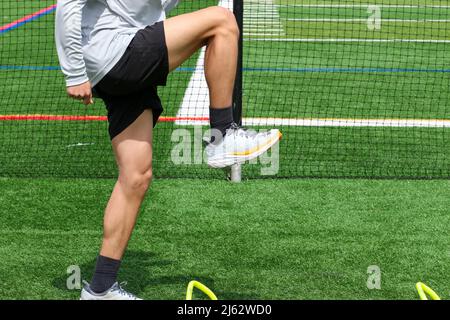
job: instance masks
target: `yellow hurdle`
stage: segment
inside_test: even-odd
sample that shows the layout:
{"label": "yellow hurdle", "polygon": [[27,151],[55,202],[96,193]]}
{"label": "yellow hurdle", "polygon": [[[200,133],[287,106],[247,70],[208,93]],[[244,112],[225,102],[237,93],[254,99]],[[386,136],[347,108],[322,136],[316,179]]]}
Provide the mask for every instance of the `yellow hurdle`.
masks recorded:
{"label": "yellow hurdle", "polygon": [[[201,291],[205,294],[212,300],[218,300],[217,296],[206,286],[199,282],[194,280],[188,284],[186,296],[186,300],[192,300],[194,287]],[[441,299],[434,290],[429,287],[421,282],[417,282],[416,287],[417,291],[421,300],[428,300],[428,296],[433,300],[441,300]]]}
{"label": "yellow hurdle", "polygon": [[441,300],[441,299],[436,293],[436,292],[422,282],[418,282],[416,285],[416,288],[418,292],[419,296],[421,300],[428,300],[428,296],[433,300]]}
{"label": "yellow hurdle", "polygon": [[188,285],[186,296],[186,300],[192,300],[193,293],[193,289],[196,288],[203,292],[205,294],[212,300],[218,300],[218,299],[214,293],[207,287],[201,283],[197,281],[191,281]]}

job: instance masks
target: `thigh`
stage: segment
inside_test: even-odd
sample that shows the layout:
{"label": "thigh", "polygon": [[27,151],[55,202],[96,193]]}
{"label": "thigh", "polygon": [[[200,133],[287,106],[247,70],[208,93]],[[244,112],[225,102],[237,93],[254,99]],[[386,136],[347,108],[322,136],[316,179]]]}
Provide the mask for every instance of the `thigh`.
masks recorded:
{"label": "thigh", "polygon": [[152,110],[146,109],[134,122],[112,140],[112,144],[119,170],[121,175],[140,174],[144,174],[152,170],[152,142],[153,120]]}
{"label": "thigh", "polygon": [[194,54],[198,49],[207,44],[208,39],[212,37],[216,31],[217,27],[224,23],[234,15],[227,9],[219,7],[210,7],[195,12],[181,15],[170,18],[164,21],[165,36],[169,59],[169,70],[171,71],[178,67],[186,60]]}

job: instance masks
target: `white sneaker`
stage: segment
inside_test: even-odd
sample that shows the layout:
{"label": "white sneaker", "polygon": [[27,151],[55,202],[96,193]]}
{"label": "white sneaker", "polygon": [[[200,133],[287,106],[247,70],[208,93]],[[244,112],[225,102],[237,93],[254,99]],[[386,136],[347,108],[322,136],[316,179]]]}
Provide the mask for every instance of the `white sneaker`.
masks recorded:
{"label": "white sneaker", "polygon": [[264,132],[258,133],[251,130],[244,129],[235,124],[233,124],[231,128],[227,130],[225,136],[218,143],[209,143],[206,148],[207,160],[208,165],[213,168],[222,168],[254,159],[266,152],[268,150],[281,139],[282,135],[278,129],[274,129]]}
{"label": "white sneaker", "polygon": [[99,294],[92,291],[89,284],[86,281],[84,286],[81,292],[81,296],[80,300],[143,300],[138,298],[132,294],[124,290],[121,286],[127,283],[120,284],[116,282],[111,288],[104,292]]}

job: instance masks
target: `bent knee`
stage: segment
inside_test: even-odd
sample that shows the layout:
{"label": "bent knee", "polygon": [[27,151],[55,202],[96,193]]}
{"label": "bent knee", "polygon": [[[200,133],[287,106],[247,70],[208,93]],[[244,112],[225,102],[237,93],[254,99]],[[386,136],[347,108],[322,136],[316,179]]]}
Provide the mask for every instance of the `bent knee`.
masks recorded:
{"label": "bent knee", "polygon": [[216,30],[221,34],[229,36],[229,35],[239,37],[239,28],[235,17],[233,13],[229,10],[220,6],[216,6],[211,8],[213,14],[216,20]]}
{"label": "bent knee", "polygon": [[139,172],[134,172],[120,175],[119,180],[124,188],[125,188],[127,193],[137,196],[144,196],[151,184],[153,176],[152,169],[150,169]]}

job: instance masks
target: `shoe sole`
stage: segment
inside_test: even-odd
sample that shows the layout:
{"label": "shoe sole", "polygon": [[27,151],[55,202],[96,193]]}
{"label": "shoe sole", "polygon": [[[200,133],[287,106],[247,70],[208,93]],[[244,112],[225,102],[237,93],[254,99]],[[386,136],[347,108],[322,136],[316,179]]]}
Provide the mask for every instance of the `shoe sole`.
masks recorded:
{"label": "shoe sole", "polygon": [[208,166],[212,168],[223,168],[231,166],[235,164],[240,164],[249,161],[258,157],[263,154],[279,141],[280,141],[282,137],[282,132],[278,131],[276,136],[263,145],[258,147],[254,150],[243,152],[236,153],[217,160],[208,160]]}

